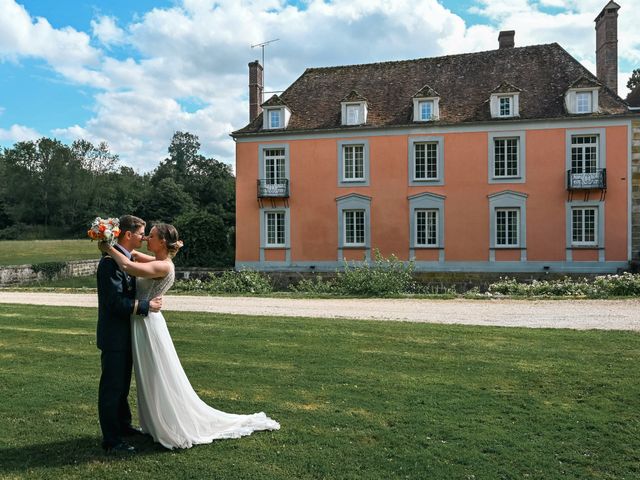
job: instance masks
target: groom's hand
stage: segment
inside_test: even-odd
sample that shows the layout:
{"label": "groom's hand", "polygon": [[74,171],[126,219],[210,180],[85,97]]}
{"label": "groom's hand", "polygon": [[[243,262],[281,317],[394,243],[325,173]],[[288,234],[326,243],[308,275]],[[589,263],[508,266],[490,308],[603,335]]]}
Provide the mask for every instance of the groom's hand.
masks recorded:
{"label": "groom's hand", "polygon": [[149,301],[149,310],[152,312],[158,312],[161,310],[162,306],[162,297],[156,297]]}

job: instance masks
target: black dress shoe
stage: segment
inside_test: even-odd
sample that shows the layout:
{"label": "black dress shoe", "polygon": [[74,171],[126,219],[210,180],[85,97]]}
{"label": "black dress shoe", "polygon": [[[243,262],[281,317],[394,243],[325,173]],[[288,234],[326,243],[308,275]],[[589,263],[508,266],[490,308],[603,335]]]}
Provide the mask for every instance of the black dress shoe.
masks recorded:
{"label": "black dress shoe", "polygon": [[106,454],[109,455],[122,455],[135,454],[136,450],[134,447],[123,442],[121,442],[115,445],[107,447],[103,447]]}
{"label": "black dress shoe", "polygon": [[144,435],[144,432],[139,428],[130,425],[126,427],[121,431],[121,435],[125,437],[140,435]]}

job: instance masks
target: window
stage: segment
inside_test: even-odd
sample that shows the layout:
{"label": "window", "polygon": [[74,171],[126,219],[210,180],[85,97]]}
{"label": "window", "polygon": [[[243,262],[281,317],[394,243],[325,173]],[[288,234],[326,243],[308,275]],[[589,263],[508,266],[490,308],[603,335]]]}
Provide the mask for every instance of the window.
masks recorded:
{"label": "window", "polygon": [[272,247],[285,247],[285,212],[266,212],[266,245]]}
{"label": "window", "polygon": [[499,116],[504,117],[508,117],[512,116],[512,97],[499,97]]}
{"label": "window", "polygon": [[490,112],[492,118],[510,118],[519,116],[519,93],[516,92],[512,93],[492,93],[490,99]]}
{"label": "window", "polygon": [[431,100],[424,101],[420,101],[419,104],[420,117],[419,117],[421,121],[428,121],[433,119],[434,102]]}
{"label": "window", "polygon": [[443,151],[444,137],[434,136],[417,136],[408,138],[408,157],[409,185],[415,186],[428,184],[431,185],[444,185],[444,156]]}
{"label": "window", "polygon": [[584,208],[572,208],[572,222],[571,226],[572,240],[572,245],[597,245],[597,235],[598,229],[597,220],[598,216],[596,207],[586,207]]}
{"label": "window", "polygon": [[570,88],[565,94],[565,106],[569,114],[586,114],[596,112],[598,111],[598,98],[599,100],[598,87],[591,88]]}
{"label": "window", "polygon": [[346,140],[337,142],[338,165],[338,186],[342,187],[369,186],[369,149],[368,140],[364,139]]}
{"label": "window", "polygon": [[438,143],[434,142],[428,142],[426,143],[416,143],[414,147],[415,174],[414,179],[418,180],[433,179],[437,179],[438,177],[437,167],[438,161]]}
{"label": "window", "polygon": [[279,110],[268,110],[269,120],[269,128],[274,129],[283,127],[282,126],[282,118],[281,113],[283,113]]}
{"label": "window", "polygon": [[522,131],[504,132],[488,133],[488,140],[489,154],[488,161],[488,179],[489,183],[524,183],[526,174],[526,133]]}
{"label": "window", "polygon": [[346,125],[358,125],[364,123],[362,119],[362,110],[360,104],[346,104]]}
{"label": "window", "polygon": [[494,177],[519,177],[518,143],[519,139],[517,138],[494,138]]}
{"label": "window", "polygon": [[592,92],[576,92],[576,113],[592,113]]}
{"label": "window", "polygon": [[571,138],[571,173],[596,173],[598,166],[598,135],[573,135]]}
{"label": "window", "polygon": [[515,247],[519,246],[519,232],[520,228],[519,215],[519,209],[496,209],[495,214],[495,237],[497,246],[508,247]]}
{"label": "window", "polygon": [[346,210],[344,213],[344,246],[365,246],[365,210]]}
{"label": "window", "polygon": [[415,241],[415,246],[437,246],[438,242],[438,210],[434,209],[428,210],[415,210],[415,232],[416,236]]}
{"label": "window", "polygon": [[264,149],[265,175],[266,184],[271,185],[284,183],[286,176],[286,162],[285,149]]}
{"label": "window", "polygon": [[364,145],[345,145],[343,148],[343,181],[361,181],[365,179],[364,174]]}

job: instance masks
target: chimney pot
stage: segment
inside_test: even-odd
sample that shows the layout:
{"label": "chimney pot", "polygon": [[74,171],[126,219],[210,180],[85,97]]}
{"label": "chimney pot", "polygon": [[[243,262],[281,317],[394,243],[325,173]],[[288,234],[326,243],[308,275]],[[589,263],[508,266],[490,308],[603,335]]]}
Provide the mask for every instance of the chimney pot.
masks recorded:
{"label": "chimney pot", "polygon": [[263,66],[257,60],[249,63],[249,91],[250,115],[249,122],[253,121],[262,111],[263,95]]}
{"label": "chimney pot", "polygon": [[617,45],[618,41],[617,28],[617,12],[621,6],[610,0],[594,21],[595,21],[596,37],[596,64],[597,78],[617,94],[618,70],[618,58]]}
{"label": "chimney pot", "polygon": [[514,37],[515,37],[515,30],[510,30],[508,31],[501,31],[498,38],[499,42],[499,49],[509,48],[513,48],[515,45]]}

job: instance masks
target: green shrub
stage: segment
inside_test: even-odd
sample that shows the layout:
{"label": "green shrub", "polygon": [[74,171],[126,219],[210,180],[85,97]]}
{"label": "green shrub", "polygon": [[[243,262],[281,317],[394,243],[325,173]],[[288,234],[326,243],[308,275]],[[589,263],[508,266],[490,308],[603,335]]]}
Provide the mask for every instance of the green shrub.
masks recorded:
{"label": "green shrub", "polygon": [[42,272],[47,280],[52,280],[65,268],[66,264],[65,262],[45,262],[41,263],[32,264],[31,267],[32,271],[37,274]]}
{"label": "green shrub", "polygon": [[229,233],[221,217],[201,210],[180,215],[175,221],[175,226],[184,242],[184,246],[175,258],[176,265],[181,266],[214,267],[227,267],[233,265],[234,252],[229,242]]}
{"label": "green shrub", "polygon": [[217,293],[234,294],[267,294],[273,292],[273,287],[270,279],[265,275],[257,271],[247,270],[236,271],[232,270],[226,270],[219,274],[211,275],[202,280],[197,279],[178,281],[174,287],[176,291],[197,293],[198,292],[219,294]]}
{"label": "green shrub", "polygon": [[345,261],[343,271],[337,271],[334,280],[324,280],[319,276],[309,279],[301,280],[297,285],[289,287],[292,291],[300,293],[321,294],[333,294],[347,296],[395,296],[408,293],[414,293],[419,289],[413,278],[414,263],[405,263],[397,259],[394,254],[385,259],[376,248],[374,252],[374,261],[370,263],[364,262],[351,262]]}

